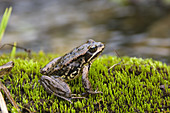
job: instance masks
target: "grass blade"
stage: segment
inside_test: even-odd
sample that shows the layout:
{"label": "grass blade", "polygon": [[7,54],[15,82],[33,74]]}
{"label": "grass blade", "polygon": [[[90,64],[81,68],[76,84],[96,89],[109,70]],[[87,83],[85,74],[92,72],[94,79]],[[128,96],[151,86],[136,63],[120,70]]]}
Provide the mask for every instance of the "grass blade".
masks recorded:
{"label": "grass blade", "polygon": [[0,41],[1,41],[5,31],[8,21],[12,11],[12,7],[8,8],[7,7],[2,18],[0,26]]}

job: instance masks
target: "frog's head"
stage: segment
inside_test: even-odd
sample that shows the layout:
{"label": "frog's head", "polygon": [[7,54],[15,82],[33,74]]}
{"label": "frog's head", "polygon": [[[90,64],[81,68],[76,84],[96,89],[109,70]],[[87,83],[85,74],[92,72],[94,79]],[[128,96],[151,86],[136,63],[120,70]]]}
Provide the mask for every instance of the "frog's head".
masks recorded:
{"label": "frog's head", "polygon": [[103,51],[105,47],[103,43],[99,42],[95,42],[94,40],[90,39],[85,43],[88,45],[88,50],[85,55],[86,62],[91,62],[97,58]]}

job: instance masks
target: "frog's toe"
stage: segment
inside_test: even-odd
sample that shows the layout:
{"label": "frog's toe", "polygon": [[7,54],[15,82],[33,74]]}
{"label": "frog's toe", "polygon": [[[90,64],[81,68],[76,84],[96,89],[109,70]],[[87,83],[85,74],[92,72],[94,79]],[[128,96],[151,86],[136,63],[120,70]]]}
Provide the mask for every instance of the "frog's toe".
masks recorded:
{"label": "frog's toe", "polygon": [[78,94],[71,94],[71,99],[86,99],[86,97],[82,97],[82,95],[80,94],[76,95]]}
{"label": "frog's toe", "polygon": [[103,92],[99,91],[98,92],[98,87],[95,91],[89,90],[88,89],[87,93],[92,94],[103,94]]}
{"label": "frog's toe", "polygon": [[99,91],[86,91],[90,94],[103,94],[103,92]]}

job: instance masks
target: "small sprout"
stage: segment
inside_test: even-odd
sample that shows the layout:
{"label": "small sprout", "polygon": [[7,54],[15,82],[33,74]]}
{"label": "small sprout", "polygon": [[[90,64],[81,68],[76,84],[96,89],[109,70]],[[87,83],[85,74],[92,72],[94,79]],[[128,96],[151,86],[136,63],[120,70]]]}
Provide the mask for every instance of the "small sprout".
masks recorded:
{"label": "small sprout", "polygon": [[47,106],[46,102],[44,102],[43,105],[43,109],[45,110]]}
{"label": "small sprout", "polygon": [[27,104],[28,102],[28,101],[26,98],[22,98],[24,104]]}
{"label": "small sprout", "polygon": [[11,52],[11,57],[12,59],[15,58],[16,50],[16,42],[14,42],[14,45]]}
{"label": "small sprout", "polygon": [[17,109],[14,107],[12,107],[11,112],[14,113],[18,113]]}

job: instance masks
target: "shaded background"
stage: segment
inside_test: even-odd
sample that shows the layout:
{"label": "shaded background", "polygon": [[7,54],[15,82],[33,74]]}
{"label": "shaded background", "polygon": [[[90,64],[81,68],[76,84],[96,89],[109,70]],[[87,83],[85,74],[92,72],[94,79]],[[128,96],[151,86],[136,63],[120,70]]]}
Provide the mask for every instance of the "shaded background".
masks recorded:
{"label": "shaded background", "polygon": [[[116,55],[113,51],[115,48],[121,56],[133,56],[145,58],[151,58],[162,61],[170,65],[170,0],[48,0],[50,1],[44,0],[0,0],[0,15],[1,19],[6,7],[12,6],[13,8],[12,14],[5,34],[1,43],[1,44],[17,42],[17,45],[25,47],[37,52],[41,50],[45,52],[63,54],[69,51],[73,48],[83,43],[89,39],[93,39],[105,43],[106,47],[103,54],[111,54]],[[0,53],[12,51],[7,46],[1,50],[0,49]]]}

